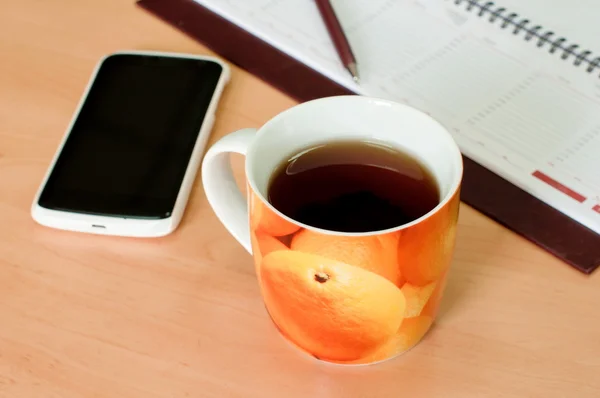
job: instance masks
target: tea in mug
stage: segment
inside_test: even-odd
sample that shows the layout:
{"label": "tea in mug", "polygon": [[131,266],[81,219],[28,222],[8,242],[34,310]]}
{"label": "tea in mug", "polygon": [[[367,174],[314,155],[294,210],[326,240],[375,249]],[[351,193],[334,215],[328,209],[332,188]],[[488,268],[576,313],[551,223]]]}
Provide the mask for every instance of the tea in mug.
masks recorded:
{"label": "tea in mug", "polygon": [[440,191],[433,175],[421,161],[407,153],[378,143],[361,141],[335,141],[314,146],[300,151],[284,161],[274,172],[268,188],[268,200],[274,207],[287,216],[306,225],[330,231],[356,233],[378,231],[397,227],[420,218],[437,206],[440,201]]}

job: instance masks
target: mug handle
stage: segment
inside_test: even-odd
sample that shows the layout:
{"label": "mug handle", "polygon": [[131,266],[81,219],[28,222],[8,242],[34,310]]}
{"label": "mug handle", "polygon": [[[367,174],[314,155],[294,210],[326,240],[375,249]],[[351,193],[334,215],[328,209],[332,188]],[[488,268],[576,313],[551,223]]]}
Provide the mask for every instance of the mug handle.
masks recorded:
{"label": "mug handle", "polygon": [[253,128],[247,128],[228,134],[215,143],[205,154],[202,165],[202,181],[205,193],[209,203],[217,216],[230,234],[252,255],[249,227],[248,204],[237,185],[232,172],[229,155],[233,152],[246,156],[247,150],[254,138],[257,130]]}

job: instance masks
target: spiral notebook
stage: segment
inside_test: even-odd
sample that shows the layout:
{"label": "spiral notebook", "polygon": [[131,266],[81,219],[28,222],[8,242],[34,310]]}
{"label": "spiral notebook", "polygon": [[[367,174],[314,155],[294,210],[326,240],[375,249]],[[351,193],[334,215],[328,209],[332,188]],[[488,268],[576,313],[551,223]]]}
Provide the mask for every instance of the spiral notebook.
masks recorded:
{"label": "spiral notebook", "polygon": [[[491,2],[472,0],[333,0],[332,4],[347,34],[358,62],[361,81],[357,86],[341,64],[313,1],[298,0],[141,0],[142,6],[214,48],[224,56],[302,99],[350,92],[386,98],[409,104],[434,116],[452,132],[466,159],[464,201],[527,237],[583,271],[590,272],[600,264],[600,74],[600,26],[594,17],[600,14],[600,3],[590,0],[548,2],[540,0]],[[256,40],[266,43],[271,50],[267,52]]]}

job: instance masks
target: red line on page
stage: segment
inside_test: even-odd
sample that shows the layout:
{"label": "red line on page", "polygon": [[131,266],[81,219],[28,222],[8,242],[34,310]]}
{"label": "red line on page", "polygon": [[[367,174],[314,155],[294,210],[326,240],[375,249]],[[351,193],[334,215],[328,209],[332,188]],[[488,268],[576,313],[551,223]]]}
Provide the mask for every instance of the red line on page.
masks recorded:
{"label": "red line on page", "polygon": [[586,197],[582,195],[567,187],[561,183],[553,179],[547,175],[538,170],[536,170],[532,175],[537,178],[558,190],[581,203],[585,201]]}

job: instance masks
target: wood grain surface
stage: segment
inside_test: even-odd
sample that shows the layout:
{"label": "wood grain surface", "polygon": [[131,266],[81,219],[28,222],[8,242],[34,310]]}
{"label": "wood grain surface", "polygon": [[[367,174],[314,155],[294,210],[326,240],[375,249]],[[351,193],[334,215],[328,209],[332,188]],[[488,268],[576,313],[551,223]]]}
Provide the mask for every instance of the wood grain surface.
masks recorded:
{"label": "wood grain surface", "polygon": [[[135,49],[205,53],[209,51],[135,6],[131,0],[78,1],[0,0],[0,397],[20,398],[125,397],[445,397],[599,397],[600,391],[600,274],[585,276],[468,207],[461,207],[456,253],[440,318],[421,344],[407,354],[382,364],[364,367],[343,367],[318,362],[298,352],[279,337],[263,307],[250,255],[230,237],[209,208],[198,179],[180,229],[166,238],[139,240],[61,232],[35,225],[29,214],[31,200],[63,134],[93,68],[100,56],[116,50]],[[238,128],[258,126],[295,102],[245,72],[233,67],[232,80],[223,97],[211,142]],[[240,158],[233,161],[238,179],[244,179]]]}

